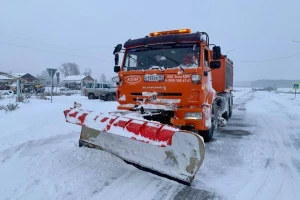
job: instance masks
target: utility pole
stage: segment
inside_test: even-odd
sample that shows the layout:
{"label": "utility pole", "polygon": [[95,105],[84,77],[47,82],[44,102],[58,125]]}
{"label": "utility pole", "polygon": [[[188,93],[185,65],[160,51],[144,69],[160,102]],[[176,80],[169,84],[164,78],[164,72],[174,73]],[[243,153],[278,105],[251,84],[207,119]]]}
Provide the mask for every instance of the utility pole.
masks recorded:
{"label": "utility pole", "polygon": [[51,103],[52,103],[53,89],[53,79],[52,70],[51,72]]}

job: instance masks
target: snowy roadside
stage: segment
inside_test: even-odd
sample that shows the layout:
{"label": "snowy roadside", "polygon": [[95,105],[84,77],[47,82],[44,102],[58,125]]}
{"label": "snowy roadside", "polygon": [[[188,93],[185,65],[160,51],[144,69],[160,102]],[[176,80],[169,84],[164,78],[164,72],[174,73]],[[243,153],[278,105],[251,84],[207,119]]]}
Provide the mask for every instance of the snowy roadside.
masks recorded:
{"label": "snowy roadside", "polygon": [[[0,111],[0,124],[1,128],[0,139],[0,150],[28,141],[68,133],[75,131],[77,135],[80,131],[80,127],[65,122],[63,111],[73,106],[74,101],[79,101],[88,109],[98,110],[104,112],[111,111],[111,107],[116,107],[117,103],[115,102],[101,102],[98,100],[89,100],[83,96],[53,96],[53,104],[48,100],[30,99],[29,103],[18,103],[20,108],[14,111],[5,113],[5,111]],[[0,105],[5,105],[10,102],[13,103],[15,99],[4,99],[0,101]],[[12,135],[18,136],[13,138]]]}
{"label": "snowy roadside", "polygon": [[[58,96],[53,98],[52,105],[49,100],[43,100],[31,99],[29,103],[24,104],[20,102],[20,108],[14,111],[1,113],[0,124],[1,128],[0,137],[0,197],[4,199],[107,199],[118,199],[122,197],[125,199],[159,199],[163,196],[169,200],[182,185],[141,171],[106,152],[93,149],[79,148],[78,143],[81,127],[66,122],[62,111],[73,106],[74,101],[80,102],[86,109],[91,109],[102,112],[115,111],[117,104],[116,102],[102,102],[99,100],[89,100],[85,97],[77,96]],[[8,99],[0,100],[0,105],[8,103]],[[114,193],[117,187],[120,193]],[[159,193],[152,192],[156,190],[163,191]]]}
{"label": "snowy roadside", "polygon": [[[7,113],[0,111],[0,189],[1,199],[193,199],[286,199],[295,200],[300,198],[299,190],[300,184],[300,159],[299,155],[300,149],[300,108],[298,99],[293,99],[292,95],[270,92],[253,92],[249,89],[241,89],[234,93],[234,107],[233,116],[226,127],[217,130],[211,143],[206,144],[206,154],[203,165],[200,169],[191,187],[186,187],[176,182],[141,171],[106,152],[84,148],[78,148],[78,140],[81,127],[65,122],[63,111],[73,105],[74,101],[81,103],[85,109],[89,109],[104,112],[116,110],[117,102],[102,102],[98,100],[89,100],[85,97],[77,95],[73,96],[54,96],[52,105],[48,100],[31,99],[27,104],[21,103],[18,110]],[[9,102],[9,99],[0,100],[0,105]]]}

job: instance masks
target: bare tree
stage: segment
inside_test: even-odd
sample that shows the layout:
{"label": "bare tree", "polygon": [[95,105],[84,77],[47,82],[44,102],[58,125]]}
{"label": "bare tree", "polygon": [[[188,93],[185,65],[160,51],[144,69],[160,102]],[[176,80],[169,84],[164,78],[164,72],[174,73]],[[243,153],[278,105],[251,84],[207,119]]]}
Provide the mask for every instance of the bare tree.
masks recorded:
{"label": "bare tree", "polygon": [[89,68],[85,68],[85,72],[84,70],[83,75],[88,76],[88,75],[91,76],[92,74],[92,70]]}
{"label": "bare tree", "polygon": [[101,74],[100,78],[100,82],[104,82],[105,83],[106,82],[106,78],[105,74]]}
{"label": "bare tree", "polygon": [[36,75],[36,78],[40,79],[43,83],[44,80],[46,84],[46,82],[51,82],[51,78],[48,72],[46,71],[48,70],[43,70],[40,74]]}
{"label": "bare tree", "polygon": [[107,83],[112,85],[116,85],[116,83],[112,81],[112,78],[108,78],[106,81]]}
{"label": "bare tree", "polygon": [[80,75],[80,71],[79,66],[75,63],[63,63],[59,69],[64,76],[65,77],[71,75]]}

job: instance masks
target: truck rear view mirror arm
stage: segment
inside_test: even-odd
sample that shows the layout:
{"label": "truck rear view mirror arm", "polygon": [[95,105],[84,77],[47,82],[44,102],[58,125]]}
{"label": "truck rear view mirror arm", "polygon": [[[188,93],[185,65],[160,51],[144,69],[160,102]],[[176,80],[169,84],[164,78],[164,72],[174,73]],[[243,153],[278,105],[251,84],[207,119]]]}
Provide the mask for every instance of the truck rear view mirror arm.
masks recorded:
{"label": "truck rear view mirror arm", "polygon": [[114,72],[116,72],[116,73],[120,71],[120,66],[118,66],[119,62],[119,54],[118,54],[122,49],[122,44],[118,44],[114,49],[113,53],[115,56],[114,60],[115,60]]}
{"label": "truck rear view mirror arm", "polygon": [[113,54],[115,55],[114,61],[115,59],[115,66],[117,66],[119,62],[119,54],[115,53],[117,54]]}

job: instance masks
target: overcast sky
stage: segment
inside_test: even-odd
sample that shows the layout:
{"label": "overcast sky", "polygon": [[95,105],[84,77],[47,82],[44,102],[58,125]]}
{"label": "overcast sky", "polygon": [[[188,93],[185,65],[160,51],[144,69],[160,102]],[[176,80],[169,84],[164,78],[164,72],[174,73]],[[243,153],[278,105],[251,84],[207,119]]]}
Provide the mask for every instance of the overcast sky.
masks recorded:
{"label": "overcast sky", "polygon": [[[87,1],[71,0],[28,0],[24,1],[10,0],[0,0],[0,71],[13,72],[27,72],[35,75],[47,68],[57,68],[64,62],[76,62],[82,71],[86,68],[92,68],[94,78],[100,78],[100,74],[104,73],[109,77],[116,76],[113,72],[114,58],[112,52],[115,45],[124,42],[130,38],[143,37],[151,32],[155,31],[184,28],[191,28],[193,32],[198,31],[204,31],[209,34],[211,43],[220,45],[223,53],[238,47],[238,50],[227,54],[234,61],[235,75],[234,80],[240,81],[245,80],[268,79],[300,79],[299,61],[300,55],[285,59],[268,62],[242,62],[247,61],[268,60],[293,55],[300,53],[300,43],[289,43],[290,39],[300,41],[300,0],[254,0],[250,1],[242,0],[211,0],[207,1],[197,0],[153,0],[149,1],[133,0],[116,0],[112,1],[92,0]],[[45,42],[40,43],[34,41]]]}

